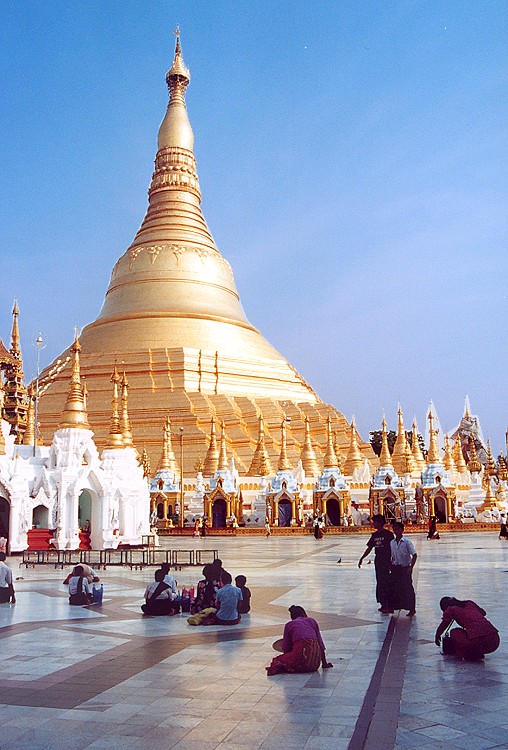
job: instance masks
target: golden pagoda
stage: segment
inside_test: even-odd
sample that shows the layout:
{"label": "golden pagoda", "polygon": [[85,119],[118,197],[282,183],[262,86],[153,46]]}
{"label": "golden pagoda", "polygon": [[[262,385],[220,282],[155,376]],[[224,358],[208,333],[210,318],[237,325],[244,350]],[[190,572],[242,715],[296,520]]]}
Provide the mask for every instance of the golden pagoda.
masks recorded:
{"label": "golden pagoda", "polygon": [[326,450],[323,462],[323,468],[338,468],[339,466],[337,455],[336,455],[332,438],[331,417],[330,419],[330,415],[327,420],[327,443]]}
{"label": "golden pagoda", "polygon": [[172,446],[171,433],[171,421],[169,417],[167,417],[164,423],[163,432],[163,446],[161,456],[157,468],[158,471],[169,470],[176,474],[178,467],[176,459]]}
{"label": "golden pagoda", "polygon": [[445,453],[443,461],[444,468],[448,471],[455,469],[455,465],[453,457],[452,452],[449,435],[446,432],[445,439]]}
{"label": "golden pagoda", "polygon": [[392,461],[391,455],[389,449],[388,443],[387,424],[385,416],[383,416],[382,425],[382,445],[380,454],[379,459],[379,465],[383,467],[388,466],[393,466]]}
{"label": "golden pagoda", "polygon": [[391,458],[391,462],[397,474],[401,476],[405,473],[407,460],[407,445],[408,443],[404,425],[402,410],[399,403],[398,410],[398,426],[397,435]]}
{"label": "golden pagoda", "polygon": [[252,476],[258,475],[261,476],[267,476],[272,473],[272,469],[265,443],[265,436],[263,419],[260,415],[259,420],[259,427],[258,438],[254,454],[248,474]]}
{"label": "golden pagoda", "polygon": [[20,344],[19,327],[18,322],[19,310],[16,299],[12,311],[13,319],[11,336],[10,361],[6,363],[5,374],[3,414],[5,419],[11,424],[11,434],[15,434],[15,443],[20,445],[23,441],[23,435],[27,427],[29,400],[24,378],[23,365]]}
{"label": "golden pagoda", "polygon": [[352,476],[355,469],[363,467],[363,458],[359,448],[357,437],[356,427],[354,417],[352,418],[351,425],[351,436],[349,449],[344,468],[344,473],[348,476]]}
{"label": "golden pagoda", "polygon": [[470,472],[473,473],[478,473],[481,471],[482,467],[477,455],[474,439],[471,437],[469,445],[469,460],[467,465]]}
{"label": "golden pagoda", "polygon": [[497,477],[497,467],[492,454],[491,448],[490,439],[488,440],[487,455],[487,460],[484,466],[484,472],[483,479],[484,483],[490,480],[491,477]]}
{"label": "golden pagoda", "polygon": [[433,420],[434,418],[431,410],[429,410],[428,418],[429,420],[429,445],[427,455],[427,465],[438,464],[442,464],[441,458],[437,441],[437,432],[433,426]]}
{"label": "golden pagoda", "polygon": [[309,419],[305,416],[305,440],[300,457],[302,462],[302,466],[308,476],[317,476],[319,473],[319,468],[314,448],[312,444]]}
{"label": "golden pagoda", "polygon": [[453,447],[453,455],[456,471],[460,474],[467,470],[467,465],[465,461],[464,456],[462,449],[460,434],[458,432]]}
{"label": "golden pagoda", "polygon": [[426,467],[426,462],[421,449],[419,441],[417,422],[416,423],[416,416],[413,421],[412,428],[412,447],[411,447],[415,470],[418,470],[420,472],[424,471]]}
{"label": "golden pagoda", "polygon": [[72,373],[67,397],[64,408],[61,415],[61,420],[59,425],[59,429],[68,428],[78,428],[87,430],[91,430],[88,420],[87,412],[85,407],[83,391],[81,382],[80,363],[80,355],[81,347],[76,330],[74,345],[70,348],[73,356],[72,363]]}
{"label": "golden pagoda", "polygon": [[[106,445],[109,429],[110,377],[115,361],[122,361],[129,380],[129,416],[134,442],[145,446],[154,464],[160,453],[160,423],[169,415],[172,422],[185,429],[185,470],[191,474],[198,458],[205,453],[211,417],[227,424],[229,450],[239,471],[245,475],[251,464],[256,445],[259,415],[270,433],[280,424],[281,403],[292,418],[292,442],[287,447],[289,461],[296,466],[305,440],[305,417],[309,417],[314,444],[323,444],[325,424],[329,413],[343,445],[347,444],[348,423],[341,413],[323,403],[308,383],[247,319],[241,304],[230,265],[217,248],[201,210],[201,195],[194,153],[194,138],[187,111],[185,96],[191,78],[183,60],[178,30],[174,60],[166,76],[169,93],[168,107],[159,130],[157,150],[146,215],[131,245],[115,264],[100,315],[81,332],[82,366],[91,395],[89,414],[99,449]],[[42,372],[39,413],[42,425],[49,433],[57,427],[66,396],[68,364],[64,362],[67,352]],[[121,408],[120,422],[126,446],[133,444]],[[265,443],[269,457],[275,464],[278,445],[271,439]],[[207,455],[204,474],[210,475],[218,457]],[[361,442],[363,457],[374,458],[370,444]]]}

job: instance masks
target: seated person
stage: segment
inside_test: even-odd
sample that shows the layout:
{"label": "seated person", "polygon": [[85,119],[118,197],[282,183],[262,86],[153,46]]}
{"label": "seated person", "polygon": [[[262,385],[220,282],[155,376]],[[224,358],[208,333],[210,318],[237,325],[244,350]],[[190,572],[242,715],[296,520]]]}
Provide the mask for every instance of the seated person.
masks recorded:
{"label": "seated person", "polygon": [[173,593],[170,587],[165,581],[164,571],[161,569],[157,569],[154,575],[154,581],[148,584],[144,593],[145,603],[141,607],[144,614],[154,616],[175,615],[179,609],[178,603],[173,601]]}
{"label": "seated person", "polygon": [[193,615],[207,608],[216,607],[216,595],[220,585],[220,571],[210,564],[206,564],[203,569],[204,579],[198,582],[195,599],[191,606],[191,612]]}
{"label": "seated person", "polygon": [[[80,566],[83,570],[83,576],[87,579],[88,583],[98,582],[100,579],[92,567],[84,563],[81,563]],[[63,582],[64,584],[68,584],[71,578],[74,574],[74,569],[66,578]]]}
{"label": "seated person", "polygon": [[81,565],[77,565],[74,569],[68,581],[69,599],[69,604],[74,605],[86,605],[91,604],[93,600],[91,586],[85,574],[84,567]]}
{"label": "seated person", "polygon": [[250,612],[250,604],[251,594],[250,589],[246,587],[246,576],[240,575],[235,578],[235,584],[237,588],[241,591],[242,595],[242,599],[238,605],[238,613],[243,614]]}
{"label": "seated person", "polygon": [[307,616],[305,610],[300,606],[293,605],[289,609],[292,620],[285,624],[281,647],[283,652],[280,656],[275,657],[266,669],[269,676],[281,673],[302,673],[318,671],[320,663],[324,669],[334,666],[326,660],[324,644],[317,621]]}
{"label": "seated person", "polygon": [[454,621],[461,627],[452,629],[443,643],[443,654],[453,654],[467,661],[475,661],[483,659],[486,654],[496,651],[500,644],[499,632],[486,617],[486,611],[471,600],[459,600],[453,597],[443,597],[440,601],[440,607],[443,613],[442,620],[435,633],[435,645],[441,645],[441,637]]}
{"label": "seated person", "polygon": [[211,614],[200,624],[207,625],[211,625],[215,624],[224,625],[235,625],[239,623],[241,618],[238,610],[238,606],[242,599],[242,593],[238,587],[232,585],[232,576],[227,572],[223,570],[222,577],[223,586],[217,591],[216,598],[216,605],[217,609],[216,613]]}
{"label": "seated person", "polygon": [[164,582],[169,586],[171,593],[171,599],[176,599],[177,595],[177,582],[175,578],[170,573],[170,564],[166,562],[161,564],[161,570],[164,576]]}

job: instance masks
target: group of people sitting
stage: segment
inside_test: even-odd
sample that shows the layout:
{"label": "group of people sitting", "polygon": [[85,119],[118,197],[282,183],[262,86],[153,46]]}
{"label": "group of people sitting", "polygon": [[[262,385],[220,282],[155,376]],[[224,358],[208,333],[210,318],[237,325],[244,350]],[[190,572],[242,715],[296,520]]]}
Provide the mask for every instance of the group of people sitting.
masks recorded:
{"label": "group of people sitting", "polygon": [[[238,575],[233,586],[231,574],[222,568],[222,561],[218,558],[203,567],[204,578],[198,582],[196,596],[190,603],[190,613],[189,624],[209,625],[213,624],[232,625],[240,623],[241,615],[250,611],[251,592],[246,586],[246,576]],[[148,584],[144,594],[145,602],[141,608],[144,614],[154,616],[173,615],[180,612],[181,605],[178,598],[176,579],[170,574],[170,563],[163,563],[160,569],[155,572],[154,581]]]}

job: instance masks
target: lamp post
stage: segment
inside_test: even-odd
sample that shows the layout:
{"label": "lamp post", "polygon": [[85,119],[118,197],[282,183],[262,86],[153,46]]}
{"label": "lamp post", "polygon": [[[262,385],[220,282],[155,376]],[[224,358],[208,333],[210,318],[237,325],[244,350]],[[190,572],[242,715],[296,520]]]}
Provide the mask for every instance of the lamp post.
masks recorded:
{"label": "lamp post", "polygon": [[37,367],[36,384],[35,397],[34,420],[34,433],[33,454],[35,457],[36,453],[38,427],[38,412],[39,390],[40,362],[40,356],[41,350],[45,348],[47,344],[47,339],[45,335],[42,331],[38,331],[32,345],[36,348],[37,356]]}
{"label": "lamp post", "polygon": [[184,428],[180,426],[179,430],[180,440],[180,471],[181,475],[180,492],[180,513],[179,524],[182,529],[184,528],[184,462],[184,444],[183,440],[184,436]]}

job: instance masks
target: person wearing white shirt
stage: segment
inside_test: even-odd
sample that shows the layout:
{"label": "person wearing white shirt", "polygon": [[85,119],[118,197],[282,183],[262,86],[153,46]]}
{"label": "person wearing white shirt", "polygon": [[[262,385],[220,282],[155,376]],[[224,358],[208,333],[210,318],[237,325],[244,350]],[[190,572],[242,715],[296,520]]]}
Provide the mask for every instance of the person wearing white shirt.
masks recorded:
{"label": "person wearing white shirt", "polygon": [[16,602],[11,569],[5,564],[6,556],[5,552],[0,552],[0,603],[14,603]]}
{"label": "person wearing white shirt", "polygon": [[161,563],[161,569],[164,575],[164,583],[166,583],[169,588],[170,593],[169,598],[173,600],[177,598],[177,583],[175,578],[169,573],[170,569],[170,563]]}
{"label": "person wearing white shirt", "polygon": [[391,579],[393,595],[393,609],[408,609],[407,617],[412,617],[415,615],[416,605],[416,600],[415,593],[412,581],[412,571],[417,559],[417,555],[416,550],[412,542],[407,538],[403,536],[404,526],[401,522],[395,521],[392,524],[392,528],[395,538],[391,540],[390,544],[391,556]]}

